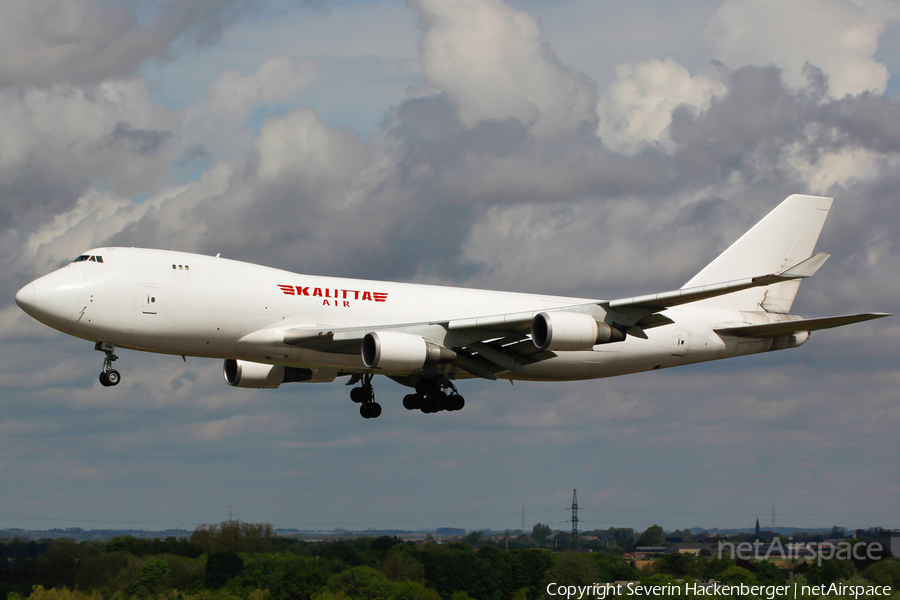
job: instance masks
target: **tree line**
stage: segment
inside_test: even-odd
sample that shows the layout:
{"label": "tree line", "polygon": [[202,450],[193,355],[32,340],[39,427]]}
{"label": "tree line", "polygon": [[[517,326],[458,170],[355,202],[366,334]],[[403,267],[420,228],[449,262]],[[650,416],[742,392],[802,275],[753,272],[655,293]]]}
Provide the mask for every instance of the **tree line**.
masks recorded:
{"label": "tree line", "polygon": [[274,600],[278,599],[341,600],[525,600],[546,598],[548,584],[579,585],[639,580],[650,583],[715,579],[727,582],[781,583],[796,577],[811,583],[862,580],[870,581],[900,587],[900,560],[891,558],[859,570],[851,561],[827,561],[802,573],[787,574],[767,561],[740,564],[732,560],[671,553],[642,569],[617,554],[601,551],[587,553],[557,552],[535,547],[505,550],[503,546],[481,539],[445,544],[430,542],[415,544],[387,536],[320,542],[312,542],[277,536],[270,525],[231,521],[198,527],[189,538],[145,539],[125,535],[105,542],[92,541],[7,539],[0,542],[0,597],[10,600],[117,600],[126,598],[181,600]]}

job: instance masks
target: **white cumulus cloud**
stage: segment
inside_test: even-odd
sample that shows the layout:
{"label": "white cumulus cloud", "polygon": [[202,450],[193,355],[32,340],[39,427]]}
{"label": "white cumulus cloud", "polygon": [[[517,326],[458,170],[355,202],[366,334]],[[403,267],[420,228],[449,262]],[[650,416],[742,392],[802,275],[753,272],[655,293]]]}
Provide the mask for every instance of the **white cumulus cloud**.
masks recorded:
{"label": "white cumulus cloud", "polygon": [[576,130],[585,122],[595,122],[596,89],[588,78],[562,65],[549,47],[542,40],[540,23],[536,18],[499,0],[412,0],[411,5],[418,15],[424,34],[420,44],[420,56],[426,80],[449,96],[457,106],[460,119],[470,127],[485,119],[515,118],[530,126],[532,133],[539,136],[554,135]]}
{"label": "white cumulus cloud", "polygon": [[874,59],[880,33],[886,24],[900,16],[897,8],[889,9],[877,2],[852,2],[845,0],[725,0],[707,26],[706,36],[712,48],[714,57],[733,69],[746,65],[774,65],[780,68],[786,84],[795,89],[805,87],[807,80],[802,68],[808,63],[820,68],[828,78],[830,93],[836,98],[868,91],[880,93],[886,89],[889,74],[888,67]]}
{"label": "white cumulus cloud", "polygon": [[641,63],[620,65],[617,69],[617,77],[599,102],[598,109],[600,120],[597,132],[607,147],[622,154],[633,154],[648,144],[655,145],[671,150],[673,145],[667,131],[672,119],[672,113],[678,106],[686,106],[700,112],[708,108],[714,97],[724,95],[728,88],[720,81],[704,75],[691,76],[688,70],[669,57],[663,60],[655,59]]}

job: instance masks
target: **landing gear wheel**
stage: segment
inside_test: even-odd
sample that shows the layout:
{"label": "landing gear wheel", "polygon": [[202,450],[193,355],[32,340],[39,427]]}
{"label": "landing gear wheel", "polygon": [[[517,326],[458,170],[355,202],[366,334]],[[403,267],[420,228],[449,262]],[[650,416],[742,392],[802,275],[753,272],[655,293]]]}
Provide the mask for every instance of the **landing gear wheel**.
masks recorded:
{"label": "landing gear wheel", "polygon": [[[105,373],[105,378],[108,386],[114,386],[118,385],[121,379],[120,373],[116,370],[112,369]],[[100,383],[103,383],[102,379]]]}
{"label": "landing gear wheel", "polygon": [[461,395],[455,394],[449,397],[448,402],[448,406],[447,410],[454,411],[461,410],[465,405],[465,400]]}
{"label": "landing gear wheel", "polygon": [[461,410],[465,404],[464,399],[459,395],[453,382],[442,376],[437,376],[432,378],[422,379],[416,382],[415,387],[417,394],[406,396],[403,401],[404,407],[410,410],[417,408],[427,414],[443,411],[454,411]]}
{"label": "landing gear wheel", "polygon": [[99,380],[101,384],[105,387],[109,387],[111,385],[108,380],[107,377],[107,373],[105,372],[101,372],[99,376]]}
{"label": "landing gear wheel", "polygon": [[374,402],[365,403],[360,406],[360,413],[362,417],[367,419],[379,417],[382,413],[382,409],[381,405],[373,401]]}
{"label": "landing gear wheel", "polygon": [[375,402],[375,396],[374,389],[371,383],[373,376],[371,373],[363,374],[363,382],[361,386],[357,388],[353,388],[350,393],[350,396],[353,401],[360,404],[360,414],[364,419],[376,418],[381,415],[382,410],[381,406]]}
{"label": "landing gear wheel", "polygon": [[422,399],[418,394],[408,394],[403,399],[403,406],[408,410],[415,410],[420,408]]}

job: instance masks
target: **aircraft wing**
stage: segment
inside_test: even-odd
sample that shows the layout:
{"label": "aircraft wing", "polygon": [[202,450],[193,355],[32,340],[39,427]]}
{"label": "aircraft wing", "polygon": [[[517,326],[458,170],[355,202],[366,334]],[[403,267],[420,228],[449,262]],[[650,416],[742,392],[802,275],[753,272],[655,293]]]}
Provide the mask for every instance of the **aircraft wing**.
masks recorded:
{"label": "aircraft wing", "polygon": [[526,365],[557,356],[552,352],[540,350],[532,343],[528,334],[534,317],[542,310],[532,312],[436,322],[389,325],[365,328],[326,329],[319,327],[295,327],[283,330],[281,342],[285,344],[325,352],[349,354],[359,354],[364,337],[368,332],[385,331],[396,331],[420,335],[427,339],[442,340],[445,347],[452,348],[455,353],[453,364],[465,371],[481,378],[496,379],[496,373],[508,370],[519,370]]}
{"label": "aircraft wing", "polygon": [[858,314],[795,320],[773,323],[714,328],[718,335],[745,338],[767,338],[801,332],[811,332],[889,316],[889,313],[862,313]]}

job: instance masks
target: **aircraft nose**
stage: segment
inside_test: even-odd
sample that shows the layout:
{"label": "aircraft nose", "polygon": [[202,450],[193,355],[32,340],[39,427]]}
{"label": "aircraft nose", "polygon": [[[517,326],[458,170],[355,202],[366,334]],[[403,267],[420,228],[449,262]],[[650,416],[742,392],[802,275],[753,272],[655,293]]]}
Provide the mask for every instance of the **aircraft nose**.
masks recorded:
{"label": "aircraft nose", "polygon": [[63,268],[42,277],[23,287],[16,295],[16,302],[24,311],[37,320],[53,327],[60,328],[66,327],[72,318],[83,288],[84,274],[75,269]]}
{"label": "aircraft nose", "polygon": [[15,300],[18,306],[24,311],[30,315],[34,310],[36,302],[36,288],[33,283],[29,283],[16,293]]}

